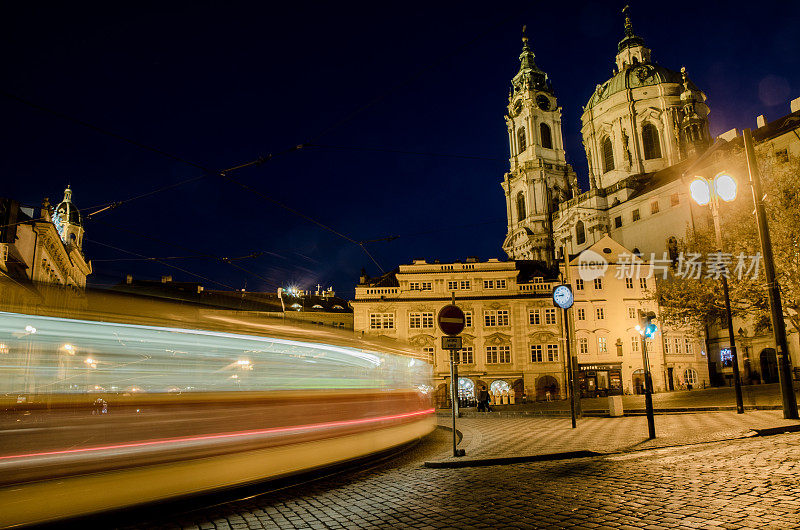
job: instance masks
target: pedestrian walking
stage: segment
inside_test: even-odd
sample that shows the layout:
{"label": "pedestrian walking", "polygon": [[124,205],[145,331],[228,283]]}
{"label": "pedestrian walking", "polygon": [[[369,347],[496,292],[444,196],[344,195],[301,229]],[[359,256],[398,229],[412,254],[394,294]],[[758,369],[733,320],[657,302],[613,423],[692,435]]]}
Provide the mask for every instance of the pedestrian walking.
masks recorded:
{"label": "pedestrian walking", "polygon": [[484,384],[479,392],[478,399],[478,411],[488,412],[492,411],[489,405],[489,393],[486,389],[486,387]]}

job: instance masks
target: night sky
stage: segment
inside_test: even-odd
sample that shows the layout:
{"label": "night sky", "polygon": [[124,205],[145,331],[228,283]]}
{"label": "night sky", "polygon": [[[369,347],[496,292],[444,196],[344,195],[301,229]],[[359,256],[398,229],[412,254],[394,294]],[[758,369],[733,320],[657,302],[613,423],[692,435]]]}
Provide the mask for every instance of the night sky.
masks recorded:
{"label": "night sky", "polygon": [[[214,174],[124,204],[87,220],[84,252],[94,263],[91,285],[112,285],[129,273],[144,280],[171,274],[176,281],[199,281],[207,287],[274,291],[278,285],[331,286],[350,298],[362,265],[374,276],[381,272],[355,242],[398,236],[395,240],[366,243],[366,247],[386,271],[417,257],[445,260],[504,257],[505,205],[500,183],[509,161],[504,115],[510,80],[519,67],[521,25],[526,23],[538,66],[549,74],[563,110],[563,131],[570,161],[587,189],[587,168],[580,140],[580,112],[597,84],[610,78],[617,42],[623,37],[622,3],[496,2],[325,4],[254,2],[69,3],[5,2],[2,9],[1,194],[37,206],[45,195],[56,204],[70,183],[75,204],[86,213],[205,173],[200,167],[220,170],[275,153],[266,164],[229,173],[250,190]],[[632,2],[633,31],[644,38],[656,61],[676,71],[685,65],[693,81],[709,96],[711,133],[754,126],[759,113],[772,120],[788,113],[789,100],[800,96],[800,4],[795,2],[689,3],[663,9],[659,3]],[[171,154],[172,159],[9,98],[8,94]],[[183,271],[139,259],[143,256],[163,258]],[[299,143],[327,146],[290,150]],[[317,225],[302,216],[310,217],[344,237]],[[225,264],[220,258],[241,258]]]}

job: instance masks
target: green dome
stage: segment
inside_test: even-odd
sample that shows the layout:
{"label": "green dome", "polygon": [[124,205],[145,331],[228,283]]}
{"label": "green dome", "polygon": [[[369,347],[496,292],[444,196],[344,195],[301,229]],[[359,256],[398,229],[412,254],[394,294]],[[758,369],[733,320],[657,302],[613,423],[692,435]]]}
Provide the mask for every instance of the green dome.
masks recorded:
{"label": "green dome", "polygon": [[[586,111],[613,95],[626,89],[647,86],[653,86],[665,83],[681,84],[683,80],[680,72],[674,71],[652,63],[643,63],[629,66],[598,87],[590,98],[586,106]],[[697,88],[690,83],[691,88]]]}

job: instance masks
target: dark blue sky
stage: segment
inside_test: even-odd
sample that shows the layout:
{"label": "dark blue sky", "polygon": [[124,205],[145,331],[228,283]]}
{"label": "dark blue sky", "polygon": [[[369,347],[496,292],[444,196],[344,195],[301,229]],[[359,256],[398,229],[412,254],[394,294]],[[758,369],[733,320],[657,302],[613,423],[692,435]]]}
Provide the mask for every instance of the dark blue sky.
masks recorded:
{"label": "dark blue sky", "polygon": [[[616,45],[623,33],[620,2],[487,2],[331,4],[243,2],[55,4],[5,3],[2,19],[3,92],[10,93],[208,167],[220,170],[309,141],[325,145],[470,156],[466,158],[327,148],[304,149],[231,174],[263,196],[213,176],[127,203],[86,223],[85,254],[94,261],[94,284],[113,284],[129,273],[154,280],[164,273],[188,282],[197,278],[157,263],[118,260],[137,257],[109,246],[150,257],[201,255],[231,257],[263,252],[259,257],[234,261],[240,268],[209,258],[170,260],[171,264],[234,288],[271,291],[278,285],[331,286],[350,297],[362,264],[372,276],[380,272],[359,247],[264,199],[267,195],[357,241],[400,235],[397,240],[366,245],[385,270],[416,257],[450,259],[504,257],[505,207],[500,185],[508,156],[503,116],[510,79],[518,68],[521,24],[527,24],[538,65],[549,73],[561,105],[569,159],[586,189],[587,170],[579,135],[581,109],[596,85],[610,77]],[[755,125],[756,114],[772,119],[788,113],[788,100],[800,96],[800,6],[786,2],[728,2],[666,10],[640,1],[632,4],[633,28],[653,50],[653,59],[672,69],[686,66],[693,81],[708,94],[712,134]],[[67,182],[73,186],[75,203],[81,208],[123,200],[203,173],[199,170],[0,96],[3,194],[36,205],[45,195],[57,203]],[[209,289],[221,286],[200,279]]]}

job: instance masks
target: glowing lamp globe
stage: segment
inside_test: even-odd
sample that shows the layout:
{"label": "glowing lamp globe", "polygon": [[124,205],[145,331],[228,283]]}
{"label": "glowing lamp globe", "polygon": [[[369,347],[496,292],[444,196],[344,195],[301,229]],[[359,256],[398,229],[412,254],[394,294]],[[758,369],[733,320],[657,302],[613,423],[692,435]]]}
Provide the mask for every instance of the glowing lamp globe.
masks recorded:
{"label": "glowing lamp globe", "polygon": [[737,183],[730,175],[722,173],[715,177],[714,181],[714,185],[717,195],[725,201],[729,202],[735,199],[737,190]]}
{"label": "glowing lamp globe", "polygon": [[697,177],[690,185],[690,193],[693,199],[700,205],[705,205],[709,203],[711,198],[711,191],[709,187],[708,182],[703,179]]}

